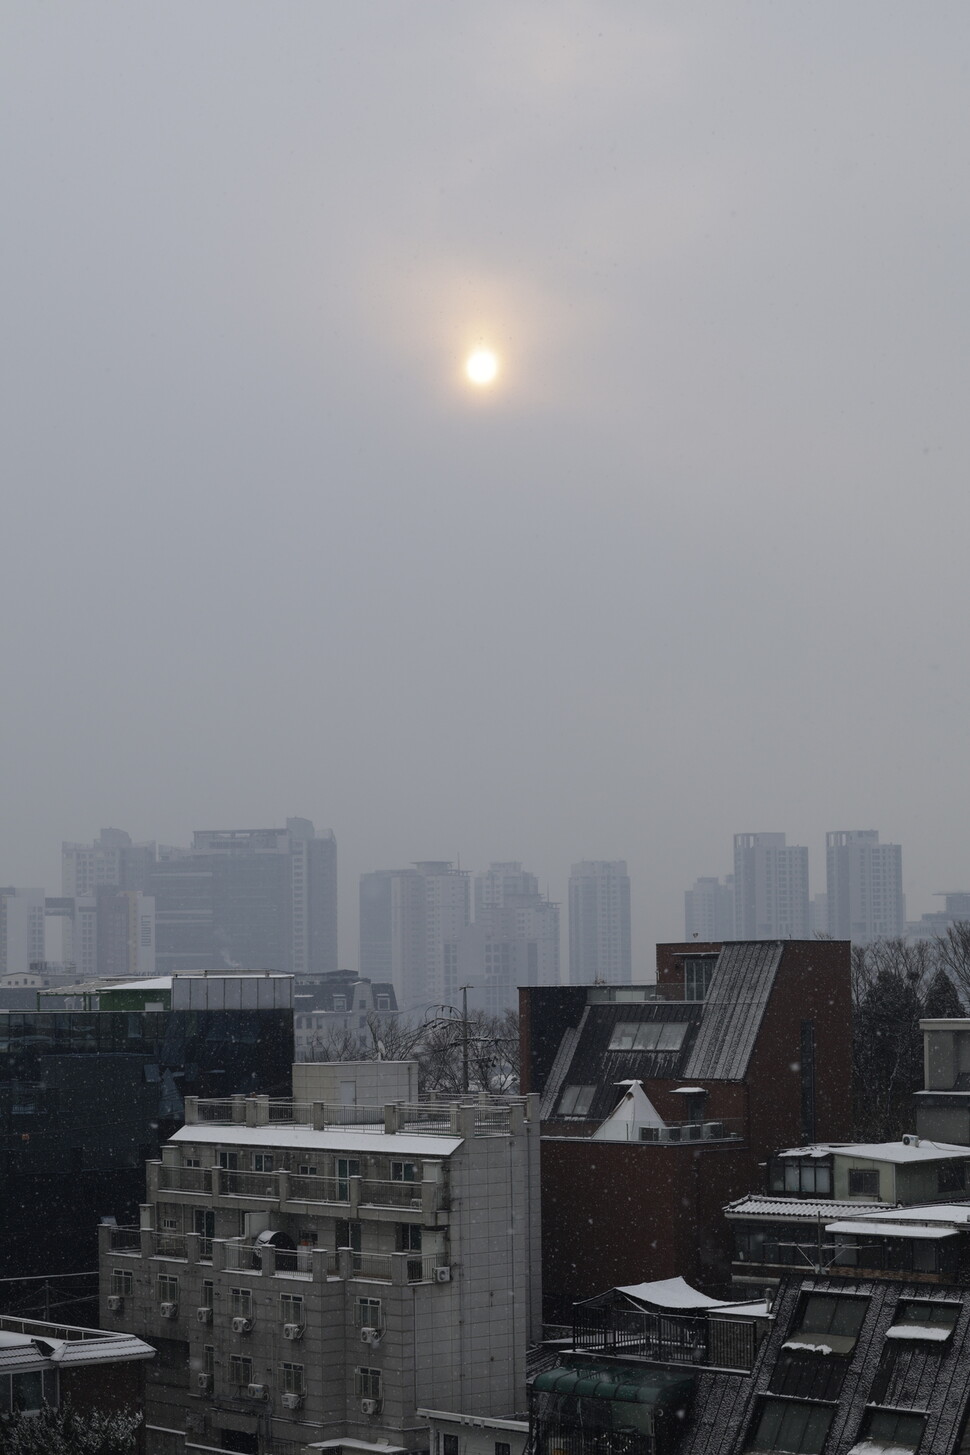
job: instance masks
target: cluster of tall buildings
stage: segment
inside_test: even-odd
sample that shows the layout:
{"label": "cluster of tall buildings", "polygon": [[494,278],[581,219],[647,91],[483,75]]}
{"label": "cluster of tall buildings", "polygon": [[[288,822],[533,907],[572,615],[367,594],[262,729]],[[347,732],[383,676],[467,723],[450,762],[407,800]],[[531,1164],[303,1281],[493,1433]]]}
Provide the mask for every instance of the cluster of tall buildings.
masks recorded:
{"label": "cluster of tall buildings", "polygon": [[[339,970],[337,931],[337,845],[332,831],[318,833],[309,819],[288,818],[282,828],[198,830],[187,848],[136,842],[123,829],[103,828],[94,842],[63,844],[61,893],[53,897],[40,888],[0,888],[0,990],[26,993],[71,979],[130,978],[217,969],[272,970],[302,978],[330,974]],[[496,862],[475,875],[448,861],[421,861],[399,869],[366,872],[360,879],[359,976],[375,984],[393,985],[399,1007],[410,1010],[455,1003],[464,989],[470,1006],[496,1015],[516,1006],[518,985],[553,986],[562,982],[560,906],[541,890],[538,878],[516,861]],[[572,983],[629,981],[632,977],[630,883],[625,861],[583,861],[572,866],[568,889],[569,979]],[[57,952],[45,953],[55,934],[59,930]]]}
{"label": "cluster of tall buildings", "polygon": [[297,975],[337,970],[337,844],[331,831],[318,835],[309,819],[290,818],[282,829],[198,830],[188,848],[134,842],[124,830],[104,829],[93,843],[62,845],[62,894],[49,897],[43,889],[0,888],[0,981],[52,979],[45,956],[46,930],[50,921],[61,929],[59,962],[75,978],[142,976],[214,968],[272,969]]}
{"label": "cluster of tall buildings", "polygon": [[[517,986],[549,986],[560,984],[560,907],[541,892],[538,879],[517,861],[495,863],[474,877],[447,861],[429,861],[398,870],[377,871],[363,875],[360,882],[360,971],[365,978],[393,982],[403,1008],[454,1003],[460,991],[467,988],[469,1004],[495,1015],[516,1005]],[[569,976],[571,983],[630,981],[631,972],[630,884],[624,861],[586,861],[573,865],[569,882]]]}
{"label": "cluster of tall buildings", "polygon": [[685,926],[688,939],[715,941],[723,939],[804,939],[821,933],[858,943],[903,936],[907,931],[902,876],[902,850],[899,844],[881,844],[877,830],[838,830],[826,834],[826,893],[810,896],[808,847],[787,844],[785,833],[744,833],[734,837],[734,873],[723,880],[716,878],[699,878],[685,896]]}

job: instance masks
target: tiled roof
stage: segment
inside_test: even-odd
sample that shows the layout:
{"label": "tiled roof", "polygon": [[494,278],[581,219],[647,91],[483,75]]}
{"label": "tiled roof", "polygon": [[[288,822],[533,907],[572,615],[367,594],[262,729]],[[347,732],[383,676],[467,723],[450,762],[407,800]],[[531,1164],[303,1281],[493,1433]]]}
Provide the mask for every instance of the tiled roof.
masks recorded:
{"label": "tiled roof", "polygon": [[824,1219],[870,1215],[878,1212],[895,1211],[894,1206],[881,1202],[844,1202],[827,1199],[787,1199],[782,1197],[747,1195],[742,1198],[725,1206],[724,1211],[726,1217],[745,1217],[816,1220],[820,1216]]}

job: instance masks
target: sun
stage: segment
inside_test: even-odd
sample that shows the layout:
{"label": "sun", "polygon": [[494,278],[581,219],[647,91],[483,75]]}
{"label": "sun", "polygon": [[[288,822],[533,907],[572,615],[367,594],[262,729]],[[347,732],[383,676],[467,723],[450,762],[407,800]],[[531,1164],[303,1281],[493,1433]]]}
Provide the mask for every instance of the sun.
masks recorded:
{"label": "sun", "polygon": [[476,386],[481,387],[487,386],[493,383],[498,375],[499,367],[499,361],[497,356],[492,350],[485,347],[478,347],[471,352],[465,361],[465,372],[469,381]]}

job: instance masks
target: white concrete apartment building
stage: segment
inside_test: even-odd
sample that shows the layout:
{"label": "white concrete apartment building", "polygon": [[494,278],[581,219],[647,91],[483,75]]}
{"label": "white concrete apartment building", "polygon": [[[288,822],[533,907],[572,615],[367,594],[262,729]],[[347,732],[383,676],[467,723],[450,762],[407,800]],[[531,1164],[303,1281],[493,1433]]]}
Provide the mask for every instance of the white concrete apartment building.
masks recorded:
{"label": "white concrete apartment building", "polygon": [[599,981],[610,983],[630,983],[632,974],[630,883],[625,860],[611,861],[585,861],[572,865],[568,889],[569,935],[569,978],[571,984],[589,984]]}
{"label": "white concrete apartment building", "polygon": [[899,844],[880,844],[878,831],[874,830],[830,831],[826,836],[827,930],[836,939],[851,939],[854,943],[863,944],[879,938],[896,938],[905,933],[905,903],[902,880],[902,850]]}
{"label": "white concrete apartment building", "polygon": [[503,1419],[525,1408],[525,1348],[540,1333],[539,1122],[534,1097],[423,1104],[397,1099],[363,1106],[349,1098],[407,1091],[414,1086],[411,1062],[295,1066],[294,1090],[326,1098],[277,1102],[261,1096],[185,1104],[187,1121],[150,1167],[140,1228],[103,1228],[101,1235],[101,1324],[148,1339],[160,1352],[146,1402],[146,1455],[219,1449],[258,1455],[302,1455],[309,1450],[426,1451],[429,1408]]}

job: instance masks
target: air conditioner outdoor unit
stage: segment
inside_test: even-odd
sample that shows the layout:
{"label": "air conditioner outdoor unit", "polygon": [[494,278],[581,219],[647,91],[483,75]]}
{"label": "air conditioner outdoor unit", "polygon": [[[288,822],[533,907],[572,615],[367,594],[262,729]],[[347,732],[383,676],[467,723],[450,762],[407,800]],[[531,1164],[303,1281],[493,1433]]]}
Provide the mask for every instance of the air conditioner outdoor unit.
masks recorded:
{"label": "air conditioner outdoor unit", "polygon": [[434,1268],[434,1278],[437,1283],[446,1283],[451,1281],[451,1270],[449,1266],[440,1266]]}
{"label": "air conditioner outdoor unit", "polygon": [[295,1410],[300,1408],[303,1403],[303,1396],[297,1393],[292,1392],[282,1393],[281,1402],[283,1407],[290,1410]]}
{"label": "air conditioner outdoor unit", "polygon": [[232,1331],[238,1334],[247,1334],[251,1332],[253,1327],[253,1323],[252,1319],[241,1316],[237,1316],[232,1319],[231,1323]]}
{"label": "air conditioner outdoor unit", "polygon": [[117,1295],[110,1295],[107,1299],[107,1309],[112,1312],[119,1312],[123,1310],[124,1304],[124,1300],[123,1296]]}
{"label": "air conditioner outdoor unit", "polygon": [[288,1340],[298,1340],[303,1337],[304,1329],[303,1325],[295,1323],[287,1323],[283,1325],[283,1337]]}
{"label": "air conditioner outdoor unit", "polygon": [[372,1344],[376,1342],[379,1337],[378,1331],[374,1327],[365,1326],[360,1329],[360,1341],[365,1344]]}
{"label": "air conditioner outdoor unit", "polygon": [[200,1324],[211,1324],[213,1319],[213,1310],[211,1306],[199,1306],[197,1309],[197,1319]]}
{"label": "air conditioner outdoor unit", "polygon": [[265,1385],[261,1383],[250,1383],[247,1387],[248,1396],[254,1399],[263,1400],[267,1398],[267,1390]]}
{"label": "air conditioner outdoor unit", "polygon": [[379,1403],[376,1399],[365,1398],[360,1401],[361,1412],[367,1415],[372,1415],[378,1412]]}
{"label": "air conditioner outdoor unit", "polygon": [[175,1302],[161,1302],[159,1310],[161,1317],[167,1319],[175,1319],[178,1314],[178,1304]]}
{"label": "air conditioner outdoor unit", "polygon": [[197,1376],[197,1384],[198,1390],[202,1393],[210,1392],[213,1384],[213,1378],[211,1374],[207,1373],[199,1373]]}

